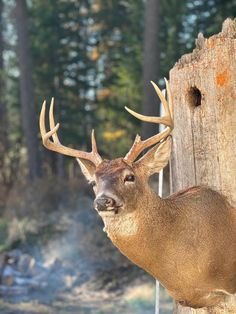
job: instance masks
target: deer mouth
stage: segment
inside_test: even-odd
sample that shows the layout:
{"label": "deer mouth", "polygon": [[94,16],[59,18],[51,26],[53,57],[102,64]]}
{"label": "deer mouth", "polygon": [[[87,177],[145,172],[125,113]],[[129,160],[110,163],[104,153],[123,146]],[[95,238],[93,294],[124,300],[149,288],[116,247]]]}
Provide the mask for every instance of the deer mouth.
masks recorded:
{"label": "deer mouth", "polygon": [[104,214],[107,215],[105,214],[115,215],[119,213],[119,211],[122,207],[122,205],[118,206],[114,206],[99,208],[99,206],[96,206],[95,208],[98,212],[98,213],[102,215]]}

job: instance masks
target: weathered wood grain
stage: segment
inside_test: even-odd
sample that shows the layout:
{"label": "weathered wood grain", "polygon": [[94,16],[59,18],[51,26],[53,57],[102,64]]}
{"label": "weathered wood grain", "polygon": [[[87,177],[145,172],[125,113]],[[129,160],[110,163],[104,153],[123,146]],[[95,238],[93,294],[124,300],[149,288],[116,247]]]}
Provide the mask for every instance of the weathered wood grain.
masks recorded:
{"label": "weathered wood grain", "polygon": [[[171,186],[172,192],[195,185],[206,185],[221,192],[226,195],[231,203],[236,205],[236,20],[227,19],[223,25],[222,32],[207,39],[200,35],[196,43],[196,49],[190,54],[183,56],[170,72],[170,83],[173,96],[174,108],[174,118],[175,126],[173,134],[173,151],[171,163]],[[213,308],[195,310],[177,305],[173,313],[184,314],[194,313],[199,314],[212,313],[216,314],[225,313],[236,313],[236,297],[230,299],[227,303]]]}

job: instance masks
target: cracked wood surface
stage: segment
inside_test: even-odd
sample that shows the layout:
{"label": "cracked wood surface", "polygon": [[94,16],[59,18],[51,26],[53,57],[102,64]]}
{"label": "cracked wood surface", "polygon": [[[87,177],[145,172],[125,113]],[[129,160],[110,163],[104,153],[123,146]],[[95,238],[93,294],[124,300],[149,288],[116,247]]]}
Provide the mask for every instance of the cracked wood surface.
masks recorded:
{"label": "cracked wood surface", "polygon": [[[236,20],[227,19],[223,25],[222,32],[206,40],[201,34],[196,42],[196,49],[190,54],[183,56],[170,72],[170,84],[173,97],[174,111],[173,152],[171,162],[171,188],[173,192],[195,185],[206,185],[224,194],[235,207],[236,203],[236,89]],[[236,298],[231,297],[228,302],[210,309],[200,309],[196,310],[176,305],[174,312],[180,314],[188,314],[192,313],[201,314],[212,313],[216,314],[227,313],[236,313]]]}

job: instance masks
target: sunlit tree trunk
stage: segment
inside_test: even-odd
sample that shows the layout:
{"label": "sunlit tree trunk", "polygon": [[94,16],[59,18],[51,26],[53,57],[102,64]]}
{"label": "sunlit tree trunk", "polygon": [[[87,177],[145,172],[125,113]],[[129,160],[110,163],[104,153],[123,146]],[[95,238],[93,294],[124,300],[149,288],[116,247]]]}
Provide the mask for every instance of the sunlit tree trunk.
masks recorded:
{"label": "sunlit tree trunk", "polygon": [[37,136],[38,124],[36,116],[36,112],[34,100],[34,89],[32,79],[32,69],[31,54],[29,42],[28,21],[26,1],[24,0],[16,0],[15,14],[17,31],[18,39],[18,54],[20,73],[20,84],[21,104],[22,118],[24,137],[28,155],[28,159],[29,175],[30,179],[34,179],[40,176],[41,171],[41,167],[39,155]]}
{"label": "sunlit tree trunk", "polygon": [[[145,18],[144,41],[144,48],[143,71],[143,99],[142,103],[143,107],[143,114],[148,115],[157,115],[159,112],[155,94],[149,80],[153,80],[155,83],[159,78],[160,59],[159,40],[159,35],[160,13],[160,0],[147,0],[145,10]],[[149,123],[143,123],[142,128],[142,134],[144,138],[146,138],[156,133],[157,126]]]}

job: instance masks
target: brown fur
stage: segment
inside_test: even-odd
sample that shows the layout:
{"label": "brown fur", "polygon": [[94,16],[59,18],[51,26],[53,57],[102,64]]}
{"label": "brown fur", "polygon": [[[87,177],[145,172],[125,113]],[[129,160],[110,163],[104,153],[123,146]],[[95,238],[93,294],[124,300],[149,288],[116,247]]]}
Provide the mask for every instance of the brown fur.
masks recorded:
{"label": "brown fur", "polygon": [[[95,173],[94,178],[97,184],[95,191],[96,196],[102,193],[112,193],[123,205],[118,214],[99,212],[104,222],[105,230],[113,243],[118,247],[120,251],[136,264],[148,272],[161,282],[175,299],[184,305],[195,307],[211,306],[221,301],[229,294],[236,293],[236,209],[232,207],[222,195],[206,187],[193,187],[176,193],[165,199],[161,199],[149,188],[146,168],[140,164],[128,165],[122,158],[111,161],[105,161],[100,165]],[[135,175],[135,183],[124,183],[124,176],[128,171]]]}

